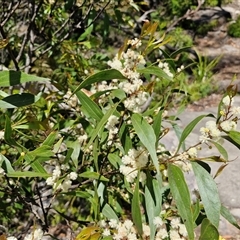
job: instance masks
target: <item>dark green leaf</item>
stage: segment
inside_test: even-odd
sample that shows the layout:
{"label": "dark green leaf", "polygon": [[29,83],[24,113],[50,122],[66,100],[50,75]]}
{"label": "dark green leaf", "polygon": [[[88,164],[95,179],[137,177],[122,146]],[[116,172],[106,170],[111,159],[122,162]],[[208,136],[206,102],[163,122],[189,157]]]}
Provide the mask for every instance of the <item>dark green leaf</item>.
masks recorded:
{"label": "dark green leaf", "polygon": [[177,150],[177,153],[178,151],[185,140],[192,131],[195,126],[205,117],[215,117],[211,114],[207,114],[209,115],[203,115],[199,116],[189,123],[185,128],[182,133],[179,143]]}
{"label": "dark green leaf", "polygon": [[196,162],[192,162],[192,165],[193,169],[196,179],[199,191],[206,214],[208,218],[215,227],[218,228],[220,218],[220,214],[221,204],[218,192],[217,186],[211,175],[201,166]]}
{"label": "dark green leaf", "polygon": [[4,87],[13,86],[18,84],[22,84],[27,82],[34,81],[40,82],[45,81],[49,81],[50,79],[27,74],[22,72],[10,70],[8,71],[0,71],[0,87]]}
{"label": "dark green leaf", "polygon": [[132,216],[134,224],[136,225],[137,231],[141,236],[143,232],[142,225],[142,218],[140,206],[139,186],[139,172],[137,178],[135,187],[133,195],[132,203],[131,208]]}
{"label": "dark green leaf", "polygon": [[189,46],[185,47],[184,47],[177,50],[170,54],[170,57],[173,59],[179,54],[183,52],[188,52],[185,50],[191,49],[191,47],[187,47]]}
{"label": "dark green leaf", "polygon": [[74,90],[73,94],[83,88],[90,86],[91,84],[103,81],[106,81],[114,79],[126,79],[118,70],[114,69],[107,69],[109,70],[104,70],[92,75],[87,78]]}
{"label": "dark green leaf", "polygon": [[0,100],[0,108],[15,108],[29,105],[34,103],[38,101],[41,95],[35,96],[29,93],[23,93],[21,94],[17,94],[11,95]]}
{"label": "dark green leaf", "polygon": [[180,168],[172,164],[168,164],[168,175],[170,188],[173,195],[173,197],[176,202],[177,207],[181,217],[186,227],[188,234],[189,239],[192,240],[194,239],[194,228],[193,215],[191,205],[191,200],[189,191],[188,187],[184,178],[184,176]]}

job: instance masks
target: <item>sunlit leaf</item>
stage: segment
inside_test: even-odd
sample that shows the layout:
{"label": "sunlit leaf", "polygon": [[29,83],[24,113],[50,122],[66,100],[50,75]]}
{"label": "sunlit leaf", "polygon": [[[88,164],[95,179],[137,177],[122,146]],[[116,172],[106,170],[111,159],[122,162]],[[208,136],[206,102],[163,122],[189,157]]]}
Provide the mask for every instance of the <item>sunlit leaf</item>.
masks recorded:
{"label": "sunlit leaf", "polygon": [[14,178],[17,177],[15,178],[26,177],[44,177],[42,178],[50,177],[51,175],[47,173],[35,172],[31,171],[27,171],[19,172],[21,171],[17,171],[13,172],[7,173],[7,176],[10,177]]}
{"label": "sunlit leaf", "polygon": [[100,235],[100,228],[98,227],[90,226],[92,227],[87,227],[81,230],[81,231],[77,236],[75,240],[95,240],[99,239]]}
{"label": "sunlit leaf", "polygon": [[89,98],[86,94],[81,91],[73,91],[76,92],[76,96],[77,96],[82,105],[82,111],[86,114],[88,115],[86,116],[97,120],[100,121],[101,117],[102,119],[103,114],[101,110],[97,104]]}

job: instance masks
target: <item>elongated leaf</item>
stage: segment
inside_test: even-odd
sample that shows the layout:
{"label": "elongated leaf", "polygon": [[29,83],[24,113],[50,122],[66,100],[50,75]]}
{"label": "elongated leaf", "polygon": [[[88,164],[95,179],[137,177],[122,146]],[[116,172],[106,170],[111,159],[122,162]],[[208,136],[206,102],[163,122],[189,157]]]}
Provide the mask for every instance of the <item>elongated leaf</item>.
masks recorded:
{"label": "elongated leaf", "polygon": [[169,183],[171,191],[173,195],[173,197],[176,202],[177,207],[181,217],[186,227],[188,234],[189,239],[192,240],[194,239],[194,228],[193,215],[191,207],[191,200],[189,191],[188,187],[184,178],[184,176],[180,168],[172,164],[168,164],[168,171]]}
{"label": "elongated leaf", "polygon": [[80,90],[81,89],[91,85],[91,84],[103,81],[106,81],[114,79],[126,79],[118,70],[114,69],[107,69],[109,70],[104,70],[92,75],[87,78],[75,89],[73,93],[74,93]]}
{"label": "elongated leaf", "polygon": [[85,172],[78,175],[80,176],[80,177],[92,179],[96,179],[102,181],[108,181],[110,180],[96,172]]}
{"label": "elongated leaf", "polygon": [[46,174],[48,173],[46,171],[40,162],[38,162],[40,161],[36,159],[36,155],[31,153],[32,152],[29,152],[24,155],[24,159],[25,159],[27,164],[28,164],[32,167],[34,171],[39,173]]}
{"label": "elongated leaf", "polygon": [[51,132],[47,137],[42,144],[42,145],[53,146],[54,143],[58,135],[58,132]]}
{"label": "elongated leaf", "polygon": [[87,150],[97,136],[102,128],[104,127],[107,121],[112,114],[113,114],[117,107],[119,103],[115,103],[105,114],[101,119],[101,120],[93,131],[92,131],[90,140],[89,141],[86,147]]}
{"label": "elongated leaf", "polygon": [[236,131],[230,131],[228,134],[228,135],[233,141],[239,145],[240,145],[240,132]]}
{"label": "elongated leaf", "polygon": [[230,136],[225,135],[221,137],[227,140],[239,149],[240,149],[240,144],[239,144],[230,137]]}
{"label": "elongated leaf", "polygon": [[2,165],[3,169],[7,172],[5,173],[10,173],[14,172],[14,168],[13,170],[11,163],[5,156],[0,153],[0,168]]}
{"label": "elongated leaf", "polygon": [[203,115],[199,116],[189,123],[185,128],[182,133],[179,143],[177,150],[177,153],[178,151],[185,140],[192,131],[197,124],[205,117],[215,117],[211,114],[207,114],[209,115]]}
{"label": "elongated leaf", "polygon": [[163,110],[159,111],[157,115],[154,119],[153,124],[153,129],[156,137],[159,138],[161,133],[162,120],[162,116]]}
{"label": "elongated leaf", "polygon": [[65,192],[64,195],[68,195],[75,196],[82,198],[86,198],[87,199],[91,198],[92,195],[89,193],[85,191],[72,191],[68,192]]}
{"label": "elongated leaf", "polygon": [[139,187],[139,172],[137,178],[135,187],[134,191],[133,196],[131,207],[132,216],[134,224],[136,225],[137,231],[141,236],[143,232],[142,225],[142,219],[140,205]]}
{"label": "elongated leaf", "polygon": [[121,160],[119,156],[119,155],[111,153],[109,154],[108,155],[108,159],[111,164],[117,169],[118,169],[118,165],[122,164],[121,163]]}
{"label": "elongated leaf", "polygon": [[51,147],[46,145],[43,145],[34,150],[29,152],[30,153],[27,153],[32,155],[32,157],[37,158],[44,157],[51,158],[49,157],[53,156],[53,152],[51,151]]}
{"label": "elongated leaf", "polygon": [[185,51],[192,48],[190,47],[186,46],[188,47],[184,47],[177,50],[170,54],[170,57],[173,59],[174,58],[179,54],[183,52],[187,52]]}
{"label": "elongated leaf", "polygon": [[12,138],[12,128],[10,119],[6,114],[5,121],[5,125],[4,138],[6,142],[7,143],[12,146],[15,146],[18,150],[20,153],[23,149],[23,147]]}
{"label": "elongated leaf", "polygon": [[102,214],[109,220],[111,219],[115,219],[115,220],[119,221],[118,217],[114,211],[109,204],[105,204],[102,210]]}
{"label": "elongated leaf", "polygon": [[228,164],[224,164],[220,166],[216,172],[213,178],[215,179],[217,176],[221,174],[225,167],[227,167]]}
{"label": "elongated leaf", "polygon": [[195,222],[196,221],[198,216],[199,216],[200,210],[200,206],[199,199],[197,199],[196,203],[192,206],[193,212],[193,221]]}
{"label": "elongated leaf", "polygon": [[15,178],[24,177],[44,177],[42,178],[50,177],[51,175],[47,173],[35,172],[31,171],[27,171],[19,172],[21,171],[17,171],[8,173],[7,174],[8,177],[14,177],[12,178],[17,177]]}
{"label": "elongated leaf", "polygon": [[102,111],[101,110],[97,104],[89,98],[86,94],[81,91],[79,91],[75,93],[81,103],[83,108],[83,111],[89,115],[89,116],[86,117],[90,117],[99,121],[100,121],[103,115]]}
{"label": "elongated leaf", "polygon": [[159,167],[158,159],[157,157],[155,145],[156,143],[156,136],[153,129],[147,122],[147,121],[138,114],[133,114],[132,118],[131,118],[133,126],[140,140],[149,152],[150,155],[152,159],[157,172],[160,174]]}
{"label": "elongated leaf", "polygon": [[31,75],[18,71],[8,70],[10,71],[0,71],[0,87],[4,87],[13,86],[18,84],[22,84],[28,82],[35,81],[40,82],[44,81],[48,81],[51,79],[40,77],[36,77],[38,76]]}
{"label": "elongated leaf", "polygon": [[227,208],[222,205],[221,206],[221,215],[230,223],[237,228],[240,229],[240,226],[235,218],[230,212]]}
{"label": "elongated leaf", "polygon": [[121,143],[124,149],[125,153],[127,153],[132,147],[132,141],[129,134],[129,128],[125,122],[123,122],[120,128],[119,133],[119,137],[121,141]]}
{"label": "elongated leaf", "polygon": [[205,218],[202,223],[201,228],[201,235],[199,239],[200,240],[219,240],[219,234],[217,228],[212,224],[211,223],[207,218]]}
{"label": "elongated leaf", "polygon": [[75,240],[95,240],[99,239],[100,235],[101,235],[100,233],[100,229],[99,227],[91,226],[90,227],[86,227],[83,229],[81,231],[77,236]]}
{"label": "elongated leaf", "polygon": [[212,223],[217,229],[219,225],[220,215],[221,204],[218,192],[217,186],[211,175],[201,166],[196,162],[192,162],[192,165],[193,169],[196,179],[199,191],[204,207],[207,216],[211,223]]}
{"label": "elongated leaf", "polygon": [[35,96],[29,93],[23,93],[21,94],[17,94],[11,95],[0,100],[0,108],[15,108],[29,105],[34,103],[38,101],[40,97],[40,95]]}
{"label": "elongated leaf", "polygon": [[211,143],[215,145],[215,146],[218,150],[219,152],[223,157],[227,162],[228,160],[228,154],[224,147],[221,147],[223,146],[216,142],[212,141],[211,141]]}
{"label": "elongated leaf", "polygon": [[153,177],[149,176],[147,178],[147,183],[145,187],[145,195],[144,193],[146,207],[146,211],[147,213],[150,230],[150,240],[154,240],[155,238],[156,227],[153,223],[153,218],[159,216],[159,215],[161,211],[162,199],[162,195],[157,180],[152,178]]}
{"label": "elongated leaf", "polygon": [[160,78],[163,78],[167,80],[171,81],[173,78],[166,74],[160,67],[154,66],[149,66],[149,67],[138,69],[137,68],[137,72],[145,74],[149,74],[154,75]]}

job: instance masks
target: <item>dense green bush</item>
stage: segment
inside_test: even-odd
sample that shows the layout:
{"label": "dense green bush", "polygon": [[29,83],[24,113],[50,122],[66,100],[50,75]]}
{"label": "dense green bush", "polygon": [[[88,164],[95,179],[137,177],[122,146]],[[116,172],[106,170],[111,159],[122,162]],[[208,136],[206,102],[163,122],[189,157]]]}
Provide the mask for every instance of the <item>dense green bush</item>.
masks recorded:
{"label": "dense green bush", "polygon": [[[236,221],[220,201],[215,181],[208,171],[209,167],[205,160],[199,157],[199,150],[204,145],[217,148],[221,157],[208,156],[208,160],[222,163],[216,174],[219,175],[228,163],[228,153],[220,144],[225,138],[238,147],[240,134],[236,130],[240,109],[234,105],[235,88],[230,86],[219,105],[217,116],[209,115],[199,116],[184,129],[177,126],[176,116],[167,113],[173,106],[182,109],[183,105],[196,90],[191,90],[190,83],[194,77],[197,84],[208,87],[203,83],[212,77],[210,73],[217,61],[209,62],[203,57],[198,56],[198,62],[191,61],[188,54],[189,48],[178,42],[173,34],[164,34],[162,23],[146,21],[137,22],[144,5],[122,1],[103,1],[97,2],[67,1],[45,1],[25,2],[13,1],[15,11],[9,11],[10,7],[6,2],[2,6],[10,20],[1,26],[2,42],[6,67],[16,69],[0,71],[1,100],[0,131],[1,150],[0,155],[0,223],[7,232],[2,238],[15,239],[9,235],[26,240],[41,239],[43,235],[53,239],[58,238],[57,231],[52,232],[54,226],[71,229],[67,238],[81,240],[106,239],[195,239],[195,228],[201,224],[201,239],[219,239],[218,231],[220,215],[239,228]],[[213,117],[200,131],[199,141],[188,146],[184,143],[193,129],[205,117]],[[162,139],[167,136],[170,129],[175,130],[179,140],[178,145],[169,148],[163,144]],[[198,190],[193,192],[189,189],[184,175],[193,170],[197,180]],[[19,22],[26,28],[22,33],[17,32],[14,26]],[[22,11],[27,6],[31,13]],[[181,35],[181,30],[176,29],[176,34]],[[1,14],[1,22],[7,16]],[[113,46],[109,48],[107,38]],[[174,47],[167,46],[172,42]],[[191,43],[187,37],[186,42]]]}

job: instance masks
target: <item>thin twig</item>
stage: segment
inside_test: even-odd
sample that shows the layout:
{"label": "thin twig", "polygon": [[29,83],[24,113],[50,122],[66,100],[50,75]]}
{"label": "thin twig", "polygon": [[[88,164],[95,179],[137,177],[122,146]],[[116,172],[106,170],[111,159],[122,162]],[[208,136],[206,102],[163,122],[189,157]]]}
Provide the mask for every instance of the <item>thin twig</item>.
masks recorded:
{"label": "thin twig", "polygon": [[4,21],[1,22],[1,27],[3,27],[13,14],[16,10],[20,4],[21,2],[21,0],[20,0],[15,4],[16,5],[10,8],[11,11],[7,14],[6,18],[4,15]]}

